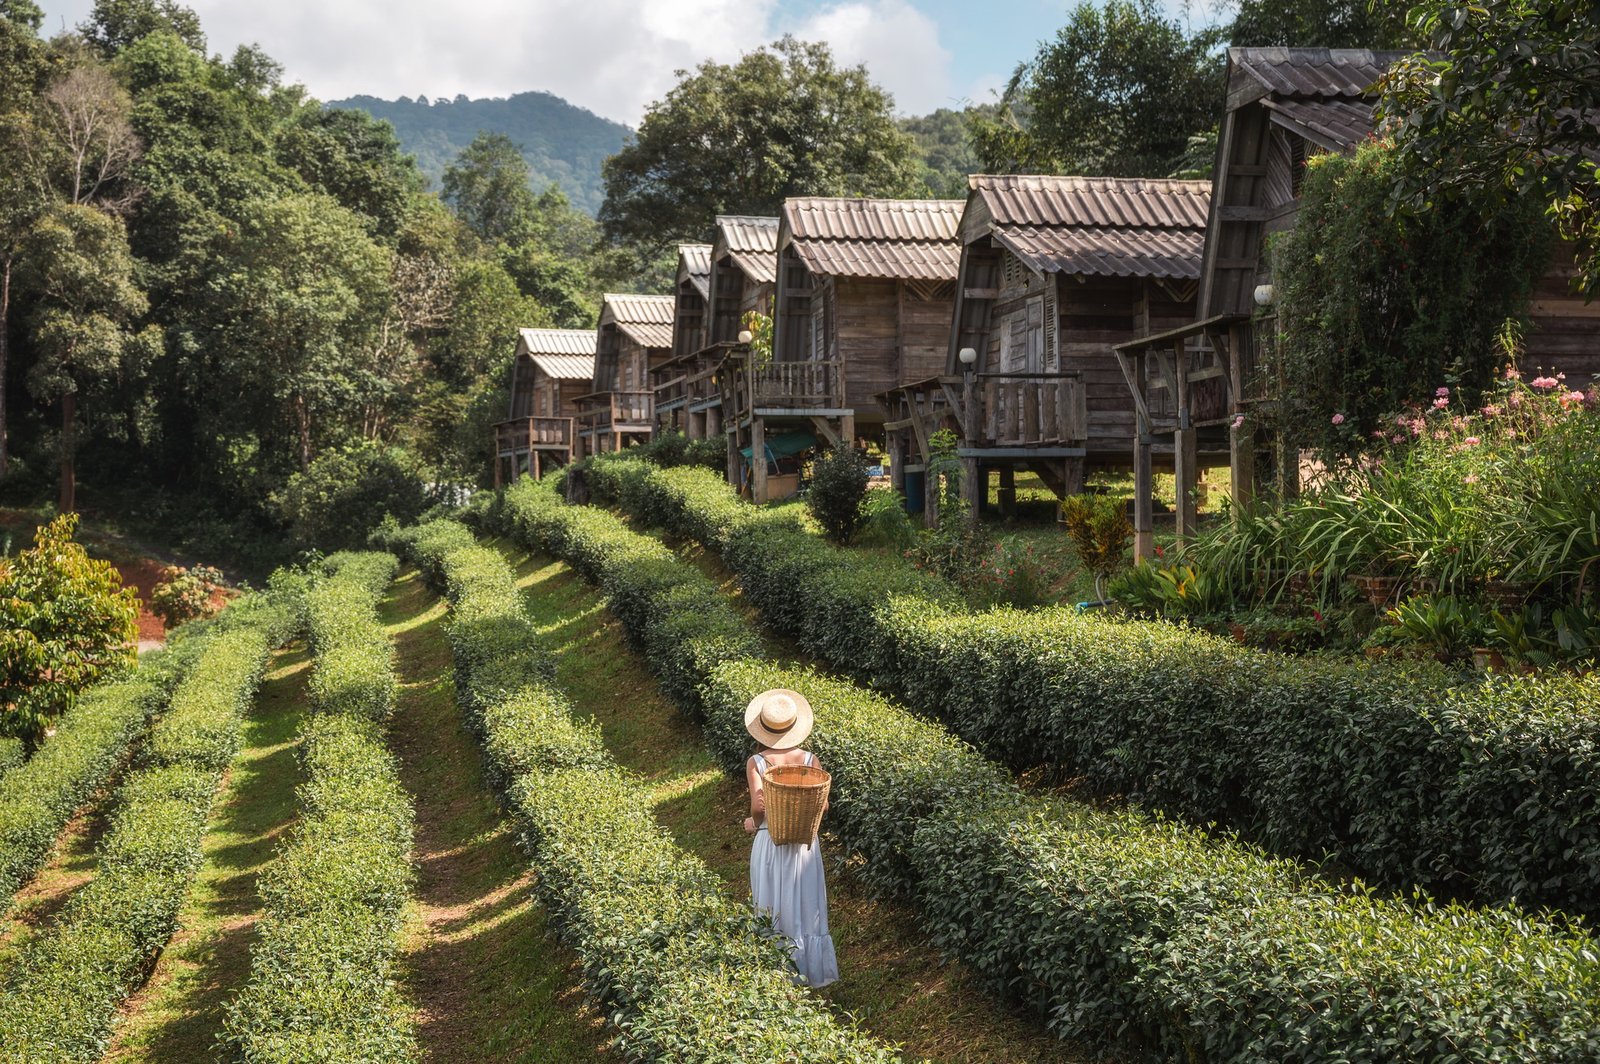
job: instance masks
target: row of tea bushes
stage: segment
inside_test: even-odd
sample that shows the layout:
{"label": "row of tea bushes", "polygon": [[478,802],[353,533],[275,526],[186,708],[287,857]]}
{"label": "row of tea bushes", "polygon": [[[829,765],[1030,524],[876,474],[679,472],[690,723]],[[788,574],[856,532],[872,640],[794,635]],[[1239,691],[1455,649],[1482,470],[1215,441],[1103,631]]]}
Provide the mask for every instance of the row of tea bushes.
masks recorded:
{"label": "row of tea bushes", "polygon": [[1063,1032],[1095,1041],[1116,1041],[1131,1060],[1376,1062],[1402,1060],[1580,1062],[1600,1051],[1600,964],[1593,939],[1509,908],[1477,911],[1417,899],[1407,905],[1328,885],[1290,862],[1132,812],[1115,813],[1023,794],[1007,773],[938,726],[850,683],[762,662],[731,604],[700,571],[602,511],[565,506],[544,486],[526,480],[507,491],[499,519],[528,546],[552,552],[607,589],[621,622],[701,720],[724,766],[735,772],[749,749],[742,709],[758,690],[784,685],[807,693],[817,711],[811,746],[835,777],[830,824],[847,848],[865,857],[867,877],[914,900],[932,939]]}
{"label": "row of tea bushes", "polygon": [[[126,759],[131,745],[147,729],[152,715],[164,707],[175,684],[193,664],[208,635],[219,630],[216,622],[207,622],[164,649],[146,652],[131,675],[97,685],[84,692],[58,722],[55,734],[35,751],[34,756],[0,776],[0,914],[12,905],[15,892],[32,878],[50,855],[55,842],[72,815],[106,784]],[[243,600],[269,624],[291,614],[277,596],[267,595],[264,604]]]}
{"label": "row of tea bushes", "polygon": [[261,880],[263,911],[248,984],[229,1006],[222,1041],[233,1059],[249,1062],[410,1061],[418,1057],[411,1011],[396,986],[395,972],[404,912],[415,878],[410,860],[415,816],[382,731],[394,708],[397,682],[390,639],[376,616],[376,605],[399,567],[393,554],[375,553],[333,555],[326,563],[333,574],[312,584],[304,596],[305,624],[314,659],[309,689],[314,714],[301,730],[299,755],[306,779],[297,790],[300,820]]}
{"label": "row of tea bushes", "polygon": [[97,1061],[106,1048],[119,1004],[143,979],[171,935],[200,863],[203,830],[221,777],[241,744],[243,724],[268,657],[269,643],[261,628],[239,627],[207,637],[190,672],[176,688],[166,713],[154,724],[136,757],[135,768],[118,790],[108,832],[96,849],[97,876],[74,894],[53,925],[39,933],[14,958],[0,989],[0,1062]]}
{"label": "row of tea bushes", "polygon": [[511,570],[499,552],[472,545],[471,533],[451,521],[404,532],[387,542],[400,544],[453,604],[450,638],[455,655],[459,698],[482,742],[491,777],[500,788],[539,876],[539,894],[581,959],[586,983],[620,1030],[629,1056],[643,1060],[735,1064],[755,1060],[840,1064],[895,1061],[897,1054],[835,1018],[792,981],[792,966],[779,942],[766,935],[750,909],[731,900],[717,875],[660,829],[643,789],[606,752],[598,725],[580,717],[551,680],[552,666],[525,611]]}
{"label": "row of tea bushes", "polygon": [[0,737],[0,780],[13,768],[20,766],[26,760],[26,746],[18,737]]}
{"label": "row of tea bushes", "polygon": [[1278,853],[1335,859],[1372,882],[1494,902],[1513,900],[1588,914],[1600,913],[1600,676],[1453,681],[1438,669],[1283,656],[1245,648],[1206,633],[1161,622],[1123,622],[1067,609],[970,611],[946,585],[885,557],[841,550],[741,500],[716,476],[694,469],[657,470],[644,463],[613,460],[591,464],[590,487],[647,521],[716,549],[740,577],[747,599],[775,629],[795,637],[805,649],[939,717],[990,756],[1018,768],[1043,764],[1196,824],[1225,824]]}

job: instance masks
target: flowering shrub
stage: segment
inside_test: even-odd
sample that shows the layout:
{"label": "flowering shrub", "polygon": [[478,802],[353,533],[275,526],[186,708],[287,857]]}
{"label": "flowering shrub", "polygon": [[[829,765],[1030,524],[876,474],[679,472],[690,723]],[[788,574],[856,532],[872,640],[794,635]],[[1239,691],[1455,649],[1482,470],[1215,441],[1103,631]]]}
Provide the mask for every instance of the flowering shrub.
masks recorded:
{"label": "flowering shrub", "polygon": [[213,616],[220,608],[215,602],[216,592],[222,588],[223,574],[213,567],[197,565],[189,569],[174,565],[163,568],[161,581],[152,591],[149,603],[150,611],[160,618],[168,628],[176,627],[188,621]]}
{"label": "flowering shrub", "polygon": [[1037,606],[1047,601],[1050,583],[1048,575],[1037,559],[1032,543],[1009,543],[999,540],[993,546],[977,574],[977,583],[993,601],[1021,608]]}

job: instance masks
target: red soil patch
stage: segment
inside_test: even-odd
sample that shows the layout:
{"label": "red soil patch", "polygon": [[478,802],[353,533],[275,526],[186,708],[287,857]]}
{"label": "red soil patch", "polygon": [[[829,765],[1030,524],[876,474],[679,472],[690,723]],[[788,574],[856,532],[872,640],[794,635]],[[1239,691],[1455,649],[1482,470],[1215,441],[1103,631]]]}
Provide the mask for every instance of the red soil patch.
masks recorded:
{"label": "red soil patch", "polygon": [[138,619],[138,637],[140,641],[164,641],[165,630],[163,621],[148,610],[148,603],[153,589],[161,582],[165,565],[154,559],[142,558],[137,560],[113,563],[124,585],[135,587],[140,600],[140,611]]}

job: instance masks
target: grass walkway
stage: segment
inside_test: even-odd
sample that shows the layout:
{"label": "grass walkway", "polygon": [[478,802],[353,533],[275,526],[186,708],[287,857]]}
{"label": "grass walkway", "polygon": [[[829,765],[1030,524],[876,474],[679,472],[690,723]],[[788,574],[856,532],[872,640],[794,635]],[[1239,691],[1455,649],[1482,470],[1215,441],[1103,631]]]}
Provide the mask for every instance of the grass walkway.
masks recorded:
{"label": "grass walkway", "polygon": [[[665,698],[639,656],[629,649],[620,625],[605,611],[603,596],[564,565],[502,544],[517,572],[534,615],[556,655],[558,680],[581,712],[592,714],[602,727],[608,748],[621,764],[639,773],[654,795],[658,820],[685,846],[723,876],[736,896],[748,897],[749,838],[739,825],[747,811],[744,786],[721,773],[697,728]],[[835,1005],[857,1017],[875,1036],[904,1044],[907,1058],[958,1064],[1051,1064],[1091,1058],[998,1004],[959,966],[944,964],[936,951],[925,944],[911,908],[873,897],[840,861],[829,861],[830,922],[841,963],[842,980],[823,992]]]}
{"label": "grass walkway", "polygon": [[24,945],[64,907],[75,891],[94,877],[97,866],[96,848],[108,825],[109,803],[106,799],[114,793],[121,780],[120,770],[65,826],[49,858],[32,879],[18,891],[10,908],[0,919],[0,973],[5,972]]}
{"label": "grass walkway", "polygon": [[447,610],[412,570],[395,583],[378,612],[395,642],[401,687],[391,728],[391,745],[401,762],[401,780],[416,802],[415,861],[419,869],[415,905],[402,962],[408,973],[406,991],[418,1010],[418,1034],[429,1060],[443,1062],[616,1061],[602,1018],[585,1002],[574,955],[548,930],[546,914],[532,895],[533,875],[483,778],[478,744],[465,725],[454,698],[451,651],[442,629]]}
{"label": "grass walkway", "polygon": [[201,870],[178,921],[180,928],[161,955],[147,983],[124,1004],[122,1022],[106,1060],[178,1062],[215,1059],[214,1042],[221,1025],[223,1004],[248,980],[253,928],[261,908],[256,881],[276,850],[279,838],[295,817],[294,788],[299,781],[295,739],[305,712],[305,686],[309,673],[309,654],[299,646],[278,653],[269,664],[253,712],[246,720],[243,745],[213,806],[211,821],[203,841]]}

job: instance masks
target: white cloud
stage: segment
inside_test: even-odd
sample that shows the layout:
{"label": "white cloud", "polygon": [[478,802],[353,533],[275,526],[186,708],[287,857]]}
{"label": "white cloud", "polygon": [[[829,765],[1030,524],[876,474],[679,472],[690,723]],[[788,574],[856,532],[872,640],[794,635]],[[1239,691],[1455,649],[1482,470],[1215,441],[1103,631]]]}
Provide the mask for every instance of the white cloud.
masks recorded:
{"label": "white cloud", "polygon": [[839,61],[849,64],[865,63],[874,80],[894,95],[899,112],[922,114],[940,107],[954,105],[959,94],[952,86],[951,53],[940,43],[938,26],[933,19],[904,0],[852,0],[821,11],[792,27],[791,31],[802,39],[828,41]]}
{"label": "white cloud", "polygon": [[[610,118],[636,125],[645,106],[675,84],[674,72],[710,58],[727,62],[786,31],[830,42],[840,60],[866,63],[874,79],[894,93],[899,110],[916,113],[947,104],[953,97],[950,53],[941,45],[934,21],[906,0],[844,0],[796,21],[780,17],[777,0],[473,0],[446,5],[434,0],[282,0],[246,3],[235,0],[186,0],[200,16],[213,51],[229,53],[240,43],[257,43],[320,99],[353,95],[504,96],[527,90],[547,90]],[[49,30],[78,23],[88,13],[89,0],[44,0]]]}

